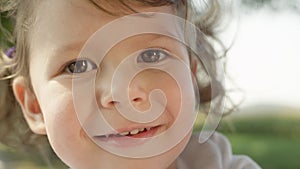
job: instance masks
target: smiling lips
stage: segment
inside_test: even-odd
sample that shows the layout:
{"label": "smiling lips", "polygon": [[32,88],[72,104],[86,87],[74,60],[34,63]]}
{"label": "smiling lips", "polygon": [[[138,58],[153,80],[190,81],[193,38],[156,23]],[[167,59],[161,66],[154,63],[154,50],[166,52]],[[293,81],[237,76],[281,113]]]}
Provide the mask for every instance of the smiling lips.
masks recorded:
{"label": "smiling lips", "polygon": [[118,137],[123,137],[125,136],[130,137],[134,137],[139,138],[139,136],[144,135],[149,132],[153,131],[153,130],[158,128],[159,127],[161,126],[154,126],[156,127],[151,127],[137,128],[130,131],[126,131],[120,132],[117,134],[109,134],[98,136],[94,136],[100,138]]}

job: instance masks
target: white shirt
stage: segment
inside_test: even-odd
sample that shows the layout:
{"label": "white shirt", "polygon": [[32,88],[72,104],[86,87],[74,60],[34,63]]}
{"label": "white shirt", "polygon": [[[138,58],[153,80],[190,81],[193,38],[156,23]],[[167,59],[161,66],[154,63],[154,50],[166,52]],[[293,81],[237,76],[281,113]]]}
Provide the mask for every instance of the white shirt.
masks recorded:
{"label": "white shirt", "polygon": [[180,169],[262,169],[255,162],[248,157],[243,155],[233,155],[232,153],[231,146],[229,142],[226,137],[225,137],[219,133],[214,133],[210,139],[204,143],[199,144],[197,135],[193,135],[190,140],[187,146],[181,154],[177,160],[177,168]]}

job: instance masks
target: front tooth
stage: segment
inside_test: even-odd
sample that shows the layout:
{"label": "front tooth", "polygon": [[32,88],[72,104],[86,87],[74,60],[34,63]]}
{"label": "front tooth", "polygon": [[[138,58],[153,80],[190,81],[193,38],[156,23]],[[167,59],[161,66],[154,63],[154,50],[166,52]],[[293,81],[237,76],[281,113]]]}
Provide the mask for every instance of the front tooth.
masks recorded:
{"label": "front tooth", "polygon": [[129,132],[131,133],[129,134],[133,135],[138,133],[139,131],[139,129],[135,129]]}
{"label": "front tooth", "polygon": [[128,130],[127,132],[118,133],[121,134],[119,135],[125,136],[129,134]]}
{"label": "front tooth", "polygon": [[138,130],[141,132],[145,130],[145,129],[146,128],[142,128]]}

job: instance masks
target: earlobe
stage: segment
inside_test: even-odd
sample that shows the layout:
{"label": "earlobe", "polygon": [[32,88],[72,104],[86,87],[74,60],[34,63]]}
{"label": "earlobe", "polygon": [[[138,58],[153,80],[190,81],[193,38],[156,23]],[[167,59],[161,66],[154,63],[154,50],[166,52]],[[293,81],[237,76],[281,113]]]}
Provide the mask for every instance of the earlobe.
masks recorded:
{"label": "earlobe", "polygon": [[22,76],[19,76],[14,79],[13,84],[13,89],[15,97],[17,100],[21,108],[25,118],[29,126],[34,133],[39,134],[46,134],[45,125],[43,115],[36,97],[30,88],[28,87],[26,78]]}

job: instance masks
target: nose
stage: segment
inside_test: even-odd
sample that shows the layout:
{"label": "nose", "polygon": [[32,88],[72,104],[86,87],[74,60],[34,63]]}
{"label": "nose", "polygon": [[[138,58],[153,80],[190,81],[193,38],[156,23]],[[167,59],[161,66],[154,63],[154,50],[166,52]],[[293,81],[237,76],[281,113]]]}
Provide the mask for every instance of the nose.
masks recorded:
{"label": "nose", "polygon": [[100,97],[100,101],[101,107],[108,109],[110,109],[114,108],[115,105],[119,103],[119,102],[115,100],[114,101],[110,92],[103,92],[99,95],[101,95]]}
{"label": "nose", "polygon": [[149,107],[148,102],[148,96],[147,91],[136,85],[131,85],[127,88],[128,90],[128,95],[123,99],[129,99],[128,101],[122,100],[115,100],[112,95],[111,89],[110,87],[105,89],[101,92],[100,93],[100,99],[101,105],[103,108],[110,109],[115,108],[113,107],[117,105],[115,104],[123,104],[130,103],[137,109],[141,111],[148,107]]}

